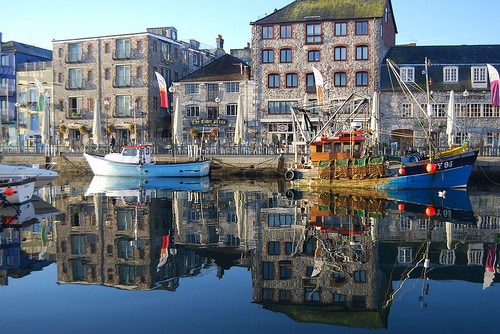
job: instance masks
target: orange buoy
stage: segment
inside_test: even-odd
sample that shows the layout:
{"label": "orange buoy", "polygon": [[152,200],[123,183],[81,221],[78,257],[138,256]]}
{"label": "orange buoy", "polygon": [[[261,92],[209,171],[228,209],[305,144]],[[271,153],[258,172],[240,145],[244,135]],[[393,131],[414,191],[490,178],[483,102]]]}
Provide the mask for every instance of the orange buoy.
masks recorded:
{"label": "orange buoy", "polygon": [[406,173],[406,172],[405,168],[401,167],[398,171],[400,175],[405,175]]}
{"label": "orange buoy", "polygon": [[427,216],[431,217],[435,215],[436,213],[435,208],[431,206],[430,206],[426,208],[425,212]]}
{"label": "orange buoy", "polygon": [[5,190],[5,195],[10,196],[14,194],[14,192],[13,188],[9,187],[8,186]]}
{"label": "orange buoy", "polygon": [[436,165],[433,163],[429,163],[428,165],[427,163],[426,169],[428,173],[434,173],[436,170]]}
{"label": "orange buoy", "polygon": [[405,208],[405,207],[404,203],[400,203],[399,205],[398,203],[398,209],[399,211],[403,211]]}

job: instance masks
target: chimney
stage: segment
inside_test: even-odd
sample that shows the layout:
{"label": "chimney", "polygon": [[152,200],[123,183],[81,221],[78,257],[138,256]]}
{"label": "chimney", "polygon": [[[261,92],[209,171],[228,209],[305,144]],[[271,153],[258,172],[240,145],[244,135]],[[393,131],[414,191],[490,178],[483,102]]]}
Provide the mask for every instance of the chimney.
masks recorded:
{"label": "chimney", "polygon": [[219,34],[216,40],[217,49],[223,49],[224,40],[223,39],[221,35]]}

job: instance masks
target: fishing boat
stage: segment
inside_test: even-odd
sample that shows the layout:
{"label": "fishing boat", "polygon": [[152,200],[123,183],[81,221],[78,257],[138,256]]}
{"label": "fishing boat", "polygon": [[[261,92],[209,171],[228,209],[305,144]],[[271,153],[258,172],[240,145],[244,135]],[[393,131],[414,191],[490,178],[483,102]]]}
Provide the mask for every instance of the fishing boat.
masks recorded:
{"label": "fishing boat", "polygon": [[83,154],[91,169],[94,175],[109,176],[132,177],[144,176],[153,177],[201,177],[209,175],[210,169],[210,160],[205,160],[181,162],[170,162],[166,163],[153,161],[152,156],[152,148],[151,144],[138,145],[124,146],[120,153],[110,153],[102,156],[85,153]]}
{"label": "fishing boat", "polygon": [[2,204],[22,204],[26,203],[30,201],[32,197],[34,192],[36,179],[33,177],[26,178],[16,179],[0,180],[0,200]]}
{"label": "fishing boat", "polygon": [[[430,137],[431,117],[428,116],[429,130],[428,149],[409,153],[404,155],[397,155],[393,151],[390,155],[373,152],[372,129],[364,129],[362,121],[356,121],[360,107],[366,102],[366,98],[361,100],[353,111],[346,115],[343,109],[348,103],[354,101],[355,94],[351,94],[338,109],[331,113],[330,117],[317,133],[311,133],[312,126],[308,125],[308,109],[296,107],[291,108],[294,121],[295,133],[300,135],[303,141],[295,140],[296,145],[301,144],[305,147],[305,154],[299,162],[296,156],[294,165],[285,171],[284,176],[294,187],[303,188],[318,187],[378,189],[441,189],[466,187],[478,155],[478,150],[470,150],[466,140],[460,145],[452,145],[441,152],[432,146],[433,142]],[[427,105],[430,106],[429,94],[427,90]],[[421,108],[421,103],[415,100],[415,104]]]}
{"label": "fishing boat", "polygon": [[44,169],[33,166],[31,167],[22,164],[16,165],[4,164],[0,164],[0,180],[20,179],[25,178],[35,178],[35,182],[34,186],[35,190],[40,188],[48,184],[57,178],[58,178],[59,174],[57,172],[50,169]]}

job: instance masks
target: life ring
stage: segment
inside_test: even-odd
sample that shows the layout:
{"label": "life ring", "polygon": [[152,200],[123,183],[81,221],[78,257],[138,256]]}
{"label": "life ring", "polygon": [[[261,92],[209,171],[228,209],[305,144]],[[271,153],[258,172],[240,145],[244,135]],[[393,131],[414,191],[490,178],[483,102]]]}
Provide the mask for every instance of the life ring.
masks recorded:
{"label": "life ring", "polygon": [[295,172],[292,170],[290,170],[285,173],[285,179],[288,181],[294,180],[295,178]]}

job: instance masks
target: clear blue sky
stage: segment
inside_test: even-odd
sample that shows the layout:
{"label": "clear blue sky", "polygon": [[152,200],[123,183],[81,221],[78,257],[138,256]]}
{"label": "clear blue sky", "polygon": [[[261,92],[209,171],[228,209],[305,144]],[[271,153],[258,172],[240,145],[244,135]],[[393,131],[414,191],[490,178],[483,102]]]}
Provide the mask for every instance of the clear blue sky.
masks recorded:
{"label": "clear blue sky", "polygon": [[[44,1],[26,0],[21,2],[11,1],[3,1],[1,7],[0,32],[3,32],[3,42],[12,40],[49,49],[52,49],[52,39],[58,40],[119,34],[145,32],[148,27],[176,26],[180,40],[196,39],[204,45],[214,46],[218,34],[222,35],[226,52],[231,49],[242,48],[250,41],[251,31],[250,22],[255,21],[292,2],[292,0],[257,0],[241,3],[230,0],[193,1],[151,0],[144,1],[88,0],[78,3],[59,0]],[[415,42],[419,45],[500,44],[499,28],[500,8],[500,0],[392,0],[398,30],[397,39],[398,44]]]}

